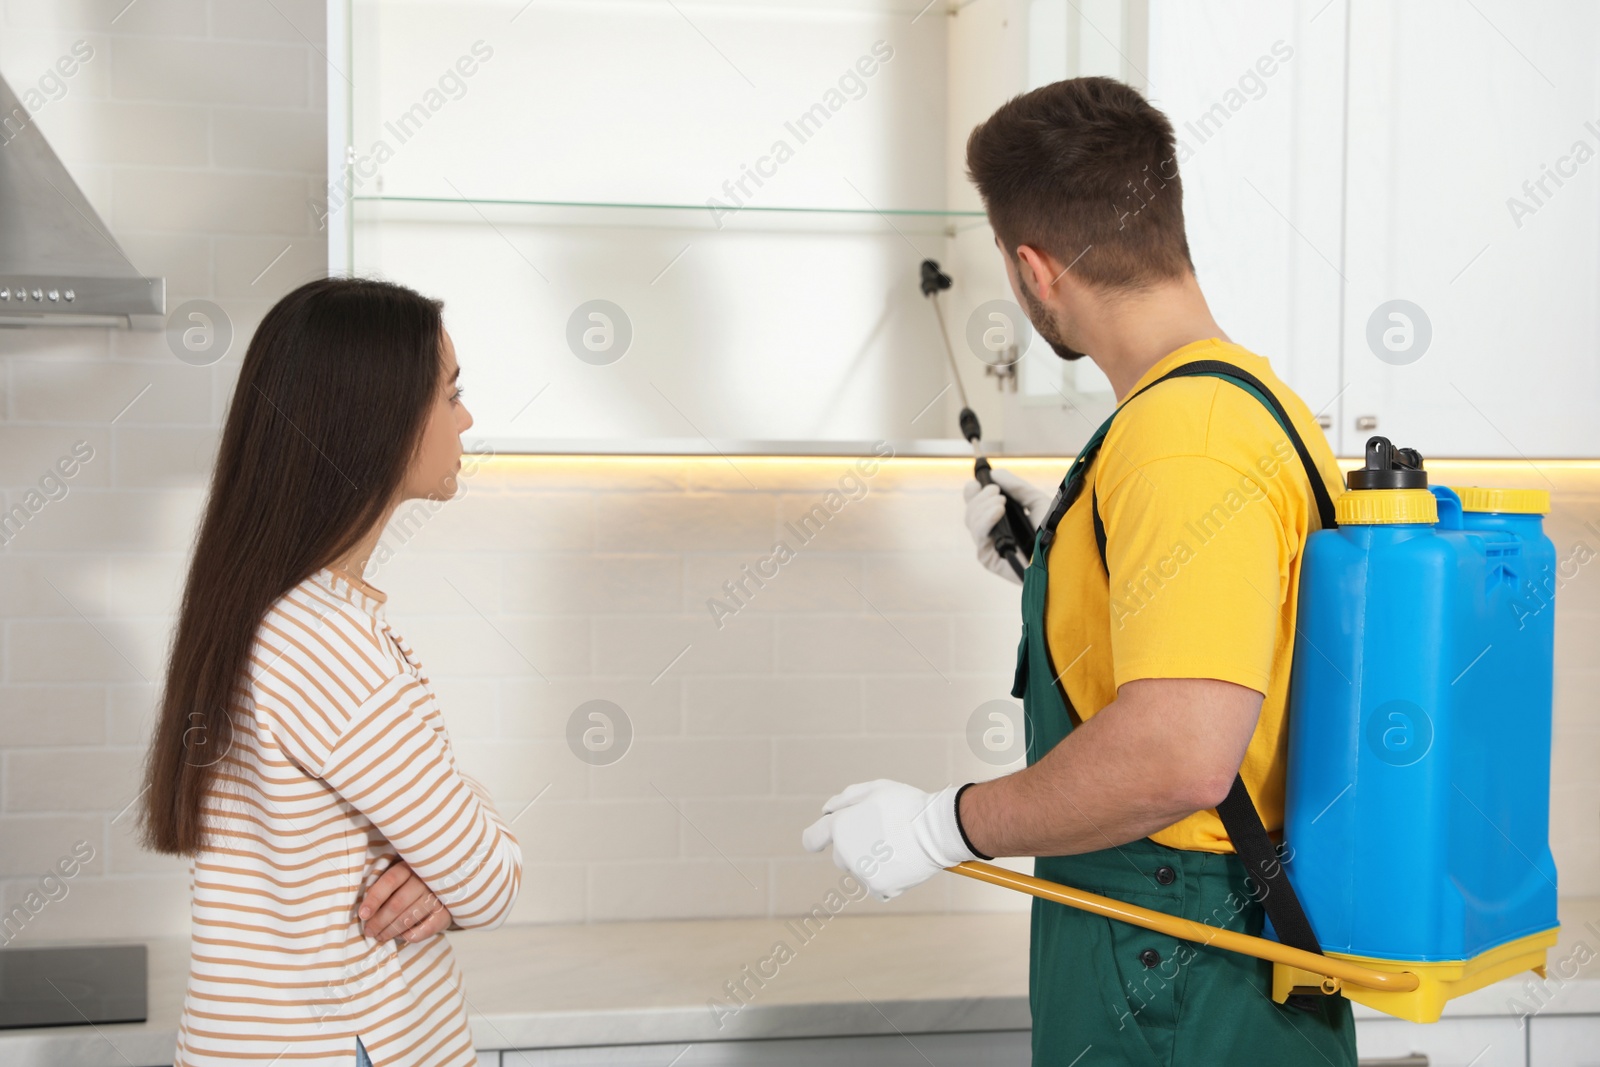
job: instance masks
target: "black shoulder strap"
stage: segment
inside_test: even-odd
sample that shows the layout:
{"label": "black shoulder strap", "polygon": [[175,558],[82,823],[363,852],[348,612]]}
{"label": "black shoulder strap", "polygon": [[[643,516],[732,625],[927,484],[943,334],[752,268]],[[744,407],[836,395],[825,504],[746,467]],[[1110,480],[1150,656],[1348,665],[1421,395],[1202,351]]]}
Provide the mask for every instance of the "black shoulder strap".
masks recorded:
{"label": "black shoulder strap", "polygon": [[[1240,774],[1236,776],[1228,796],[1215,808],[1253,884],[1251,892],[1261,900],[1281,943],[1321,955],[1320,945],[1287,876]],[[1222,361],[1205,360],[1184,364],[1143,387],[1140,393],[1172,377],[1209,376],[1231,381],[1252,394],[1270,410],[1291,441],[1302,462],[1314,493],[1323,530],[1338,527],[1332,498],[1308,450],[1281,403],[1257,378],[1240,368]],[[1103,568],[1106,564],[1106,533],[1091,489],[1094,531]],[[1301,1008],[1313,1003],[1292,997]]]}

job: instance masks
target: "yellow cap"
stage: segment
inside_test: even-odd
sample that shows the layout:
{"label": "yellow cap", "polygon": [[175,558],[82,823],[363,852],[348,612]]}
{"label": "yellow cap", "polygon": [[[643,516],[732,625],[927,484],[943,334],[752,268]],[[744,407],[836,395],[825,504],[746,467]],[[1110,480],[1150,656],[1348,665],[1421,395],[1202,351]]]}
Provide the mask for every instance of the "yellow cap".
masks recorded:
{"label": "yellow cap", "polygon": [[1488,512],[1522,514],[1548,514],[1550,510],[1550,499],[1548,490],[1538,489],[1497,488],[1471,486],[1467,487],[1452,487],[1460,498],[1463,512]]}
{"label": "yellow cap", "polygon": [[1437,523],[1437,501],[1428,489],[1411,489],[1370,489],[1345,491],[1336,501],[1336,517],[1339,525]]}

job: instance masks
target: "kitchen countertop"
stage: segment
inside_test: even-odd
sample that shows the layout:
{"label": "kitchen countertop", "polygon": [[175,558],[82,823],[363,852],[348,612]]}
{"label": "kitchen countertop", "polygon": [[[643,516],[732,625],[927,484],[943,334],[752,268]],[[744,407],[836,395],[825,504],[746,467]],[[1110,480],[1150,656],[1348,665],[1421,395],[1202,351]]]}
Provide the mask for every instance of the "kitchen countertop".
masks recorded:
{"label": "kitchen countertop", "polygon": [[[482,1050],[611,1044],[698,1042],[733,1039],[1023,1029],[1031,1024],[1027,1001],[1028,917],[1023,913],[907,916],[838,915],[803,939],[796,920],[752,919],[523,926],[450,934],[464,973],[475,1044]],[[187,971],[187,938],[150,940],[150,1016],[147,1023],[0,1031],[0,1061],[11,1067],[138,1067],[171,1062]],[[1517,1014],[1519,1002],[1544,1014],[1600,1014],[1600,897],[1563,900],[1561,938],[1550,954],[1545,982],[1527,972],[1450,1002],[1445,1017]],[[725,984],[745,979],[753,994],[741,1008],[729,998]],[[1383,1016],[1357,1003],[1357,1019]]]}

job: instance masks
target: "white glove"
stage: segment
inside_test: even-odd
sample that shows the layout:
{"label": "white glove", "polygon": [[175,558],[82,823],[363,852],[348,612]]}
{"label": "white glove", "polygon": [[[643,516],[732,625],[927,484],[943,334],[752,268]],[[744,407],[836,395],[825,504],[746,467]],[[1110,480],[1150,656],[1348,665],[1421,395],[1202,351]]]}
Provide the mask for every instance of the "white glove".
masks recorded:
{"label": "white glove", "polygon": [[942,869],[979,857],[966,846],[958,823],[955,804],[956,785],[932,794],[899,782],[881,779],[852,785],[823,804],[824,815],[803,831],[802,842],[807,851],[820,852],[831,844],[835,866],[856,876],[882,902],[920,884]]}
{"label": "white glove", "polygon": [[[965,484],[963,491],[967,503],[966,522],[977,549],[977,557],[985,568],[1018,585],[1023,584],[1009,564],[1000,556],[989,537],[989,532],[1004,514],[1005,503],[1000,491],[1002,487],[1022,503],[1035,527],[1040,526],[1047,517],[1054,495],[1043,491],[1005,470],[991,468],[992,485],[983,486],[974,478]],[[1031,554],[1033,545],[1020,545],[1025,557]]]}

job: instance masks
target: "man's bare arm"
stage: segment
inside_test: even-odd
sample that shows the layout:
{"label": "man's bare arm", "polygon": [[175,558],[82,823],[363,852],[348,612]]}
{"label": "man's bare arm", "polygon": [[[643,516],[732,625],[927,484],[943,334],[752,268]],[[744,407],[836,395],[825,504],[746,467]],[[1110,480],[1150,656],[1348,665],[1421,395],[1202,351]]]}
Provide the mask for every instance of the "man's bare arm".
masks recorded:
{"label": "man's bare arm", "polygon": [[1016,773],[968,788],[960,797],[960,821],[974,847],[987,856],[1069,855],[1100,850],[1148,836],[1198,811],[1213,807],[1226,798],[1252,737],[1264,698],[1262,693],[1230,682],[1201,678],[1141,679],[1121,686],[1116,699],[1077,728],[1034,765]]}

